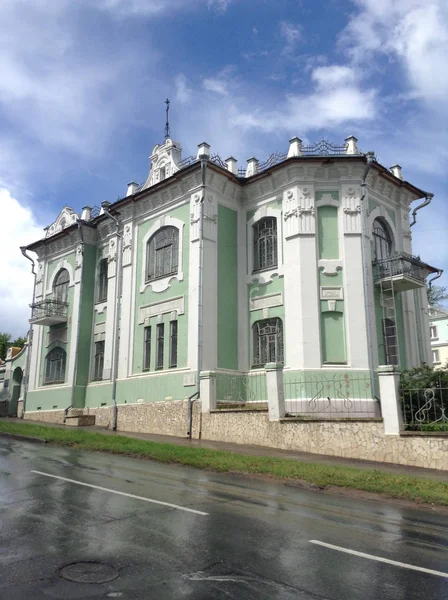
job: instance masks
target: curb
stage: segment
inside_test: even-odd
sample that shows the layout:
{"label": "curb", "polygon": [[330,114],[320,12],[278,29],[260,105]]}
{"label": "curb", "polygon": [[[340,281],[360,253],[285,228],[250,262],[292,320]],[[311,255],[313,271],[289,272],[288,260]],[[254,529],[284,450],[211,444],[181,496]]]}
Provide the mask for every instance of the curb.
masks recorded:
{"label": "curb", "polygon": [[25,436],[26,435],[17,434],[6,432],[0,432],[0,437],[4,437],[21,441],[27,441],[33,443],[37,443],[46,444],[47,440],[45,439],[33,437]]}

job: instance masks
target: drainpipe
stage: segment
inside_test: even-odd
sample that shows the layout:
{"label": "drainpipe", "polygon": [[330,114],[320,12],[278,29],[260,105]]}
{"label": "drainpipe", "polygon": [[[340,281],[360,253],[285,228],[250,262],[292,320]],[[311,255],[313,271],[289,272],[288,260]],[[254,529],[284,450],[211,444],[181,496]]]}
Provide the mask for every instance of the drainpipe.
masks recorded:
{"label": "drainpipe", "polygon": [[433,278],[429,280],[427,286],[428,284],[429,289],[431,289],[432,285],[433,282],[441,277],[444,271],[441,269],[440,268],[437,272],[437,273]]}
{"label": "drainpipe", "polygon": [[426,193],[425,200],[425,201],[413,210],[412,214],[413,220],[410,224],[410,228],[416,224],[416,213],[421,209],[430,204],[431,201],[434,196],[434,194],[430,193]]}
{"label": "drainpipe", "polygon": [[113,417],[113,431],[117,431],[117,425],[118,409],[116,399],[116,393],[118,368],[119,346],[119,338],[120,316],[121,303],[122,267],[122,236],[119,232],[119,222],[118,218],[112,215],[109,210],[109,203],[104,201],[101,205],[105,215],[112,219],[116,225],[116,235],[118,239],[117,256],[116,290],[115,305],[114,333],[113,352],[112,385]]}
{"label": "drainpipe", "polygon": [[205,192],[206,172],[208,156],[204,154],[199,156],[201,163],[201,197],[199,207],[199,249],[198,272],[198,338],[197,361],[197,391],[188,398],[188,426],[187,437],[192,438],[192,427],[193,405],[194,398],[200,399],[200,375],[202,368],[203,340],[202,318],[203,316],[203,235],[204,213]]}
{"label": "drainpipe", "polygon": [[[26,402],[29,384],[29,373],[31,358],[31,352],[33,337],[33,325],[31,325],[30,329],[28,345],[26,363],[24,382],[23,404],[22,409],[22,413],[21,417],[23,420],[24,416],[26,407]],[[33,306],[35,301],[36,283],[36,279],[37,275],[35,271],[35,262],[27,253],[27,248],[23,246],[20,249],[23,256],[29,260],[32,264],[31,271],[34,276],[33,294],[32,299]]]}
{"label": "drainpipe", "polygon": [[81,241],[81,270],[80,279],[79,308],[77,328],[76,333],[76,337],[74,341],[76,350],[75,355],[75,360],[73,376],[71,398],[71,402],[69,407],[64,410],[64,424],[70,407],[75,407],[75,391],[76,381],[78,369],[78,364],[79,344],[81,320],[80,315],[80,311],[82,299],[83,285],[84,255],[84,242],[82,228],[80,220],[78,220],[77,223]]}
{"label": "drainpipe", "polygon": [[375,388],[375,383],[373,371],[373,343],[372,339],[373,335],[369,301],[368,277],[370,274],[367,263],[366,232],[366,223],[367,213],[364,202],[366,194],[367,178],[368,174],[375,159],[374,152],[366,152],[367,163],[364,172],[361,184],[362,194],[360,201],[361,215],[361,252],[363,268],[363,282],[364,300],[367,331],[368,353],[368,358],[371,386],[373,396]]}

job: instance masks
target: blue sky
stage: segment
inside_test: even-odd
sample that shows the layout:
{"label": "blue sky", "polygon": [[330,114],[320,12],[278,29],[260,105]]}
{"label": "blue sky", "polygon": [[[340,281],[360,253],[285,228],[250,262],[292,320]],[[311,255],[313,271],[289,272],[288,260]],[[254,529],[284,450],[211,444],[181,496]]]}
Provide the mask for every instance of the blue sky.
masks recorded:
{"label": "blue sky", "polygon": [[17,247],[42,236],[42,228],[53,221],[64,204],[79,211],[84,204],[95,205],[124,196],[128,181],[142,182],[148,173],[148,158],[154,145],[163,140],[165,97],[171,98],[171,136],[182,144],[184,157],[196,152],[197,144],[206,140],[223,159],[233,154],[242,166],[253,155],[262,160],[275,151],[285,151],[292,135],[311,142],[324,138],[340,143],[349,135],[357,135],[362,151],[374,150],[385,167],[400,163],[405,179],[435,194],[432,205],[420,212],[413,233],[414,251],[427,261],[448,271],[447,116],[448,4],[443,0],[83,0],[1,0],[0,9],[0,205],[1,298],[0,331],[8,330],[14,335],[26,332],[32,279]]}

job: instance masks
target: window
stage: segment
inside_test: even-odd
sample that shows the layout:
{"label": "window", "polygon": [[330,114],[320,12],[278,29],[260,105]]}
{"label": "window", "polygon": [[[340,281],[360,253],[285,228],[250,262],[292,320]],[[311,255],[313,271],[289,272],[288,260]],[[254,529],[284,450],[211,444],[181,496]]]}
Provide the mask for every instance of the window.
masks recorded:
{"label": "window", "polygon": [[65,350],[59,347],[56,347],[48,353],[46,359],[44,383],[46,384],[59,383],[63,383],[65,380],[66,356]]}
{"label": "window", "polygon": [[431,326],[430,329],[430,338],[433,339],[438,339],[438,334],[437,327],[435,326]]}
{"label": "window", "polygon": [[275,217],[267,217],[262,219],[253,225],[253,267],[255,271],[277,266],[277,221]]}
{"label": "window", "polygon": [[165,179],[166,177],[166,167],[164,166],[162,167],[160,167],[160,175],[159,180],[161,181]]}
{"label": "window", "polygon": [[100,261],[99,268],[98,280],[97,295],[97,302],[103,302],[107,301],[108,283],[108,259],[106,258]]}
{"label": "window", "polygon": [[163,369],[164,353],[164,324],[157,324],[157,344],[156,365],[156,369]]}
{"label": "window", "polygon": [[102,380],[103,374],[104,363],[104,359],[105,341],[100,341],[95,343],[94,369],[94,380]]}
{"label": "window", "polygon": [[383,320],[383,336],[384,354],[385,364],[390,365],[398,365],[399,361],[398,350],[398,343],[395,322],[391,319],[387,318]]}
{"label": "window", "polygon": [[167,226],[156,232],[150,239],[147,245],[147,266],[146,281],[148,281],[178,273],[178,253],[179,233],[177,227]]}
{"label": "window", "polygon": [[177,367],[177,356],[178,334],[178,324],[177,320],[175,320],[170,322],[170,352],[169,357],[170,355],[169,364],[170,368]]}
{"label": "window", "polygon": [[152,327],[148,326],[144,328],[144,349],[143,366],[143,370],[150,370],[151,350],[151,328]]}
{"label": "window", "polygon": [[54,281],[53,286],[53,300],[63,303],[67,302],[68,295],[69,277],[69,272],[65,269],[61,269],[58,273]]}
{"label": "window", "polygon": [[267,319],[256,322],[253,326],[253,366],[263,366],[267,363],[275,362],[276,363],[283,363],[283,332],[282,321],[278,318]]}
{"label": "window", "polygon": [[433,350],[432,353],[433,363],[437,364],[440,363],[440,359],[439,350]]}
{"label": "window", "polygon": [[387,259],[391,255],[392,249],[392,237],[389,228],[383,219],[378,218],[373,221],[373,225],[374,256],[374,260],[380,260]]}

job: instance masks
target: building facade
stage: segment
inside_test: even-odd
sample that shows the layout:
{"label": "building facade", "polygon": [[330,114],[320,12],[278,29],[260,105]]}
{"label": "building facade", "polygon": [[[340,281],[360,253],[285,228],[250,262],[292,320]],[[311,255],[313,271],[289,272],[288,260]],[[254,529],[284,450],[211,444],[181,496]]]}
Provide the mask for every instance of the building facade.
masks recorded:
{"label": "building facade", "polygon": [[[172,420],[175,403],[200,396],[203,411],[225,403],[266,402],[268,393],[265,373],[271,368],[282,371],[287,414],[324,410],[329,395],[334,395],[342,410],[347,401],[362,400],[365,416],[379,416],[376,367],[387,364],[403,369],[432,363],[425,282],[437,270],[412,255],[410,203],[422,199],[412,217],[432,196],[403,180],[399,165],[388,169],[379,164],[371,153],[360,153],[356,138],[350,137],[339,147],[324,141],[310,147],[293,137],[285,154],[272,155],[264,164],[252,157],[241,170],[233,156],[223,162],[205,143],[199,145],[197,155],[182,160],[180,144],[169,139],[152,150],[149,174],[142,186],[130,182],[125,197],[112,204],[104,202],[99,211],[86,206],[80,216],[66,206],[45,232],[45,237],[22,249],[37,254],[28,378],[25,391],[25,412],[31,418],[71,407],[100,416],[102,409],[162,403]],[[117,425],[115,409],[110,424]]]}
{"label": "building facade", "polygon": [[430,323],[430,336],[432,355],[432,362],[436,368],[448,368],[448,312],[442,309],[438,309],[432,308],[429,313]]}

